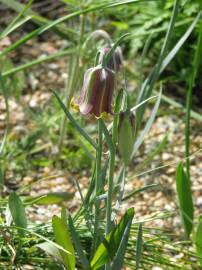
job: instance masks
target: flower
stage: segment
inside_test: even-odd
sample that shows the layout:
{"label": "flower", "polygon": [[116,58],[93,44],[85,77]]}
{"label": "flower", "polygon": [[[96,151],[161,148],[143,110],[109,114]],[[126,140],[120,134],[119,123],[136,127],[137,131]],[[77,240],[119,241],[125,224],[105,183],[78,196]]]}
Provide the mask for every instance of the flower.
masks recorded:
{"label": "flower", "polygon": [[115,75],[114,71],[110,70],[109,68],[105,68],[100,65],[89,69],[85,72],[84,76],[83,85],[80,96],[78,100],[72,102],[73,107],[78,110],[85,115],[92,114],[99,118],[106,113],[111,113],[111,107],[112,99],[115,83]]}
{"label": "flower", "polygon": [[127,164],[130,160],[133,151],[133,147],[135,138],[135,116],[130,110],[126,110],[126,111],[120,113],[119,117],[118,132],[118,147],[120,154],[121,158],[122,158],[124,163]]}
{"label": "flower", "polygon": [[[123,62],[123,57],[122,52],[120,47],[117,47],[113,53],[112,56],[109,60],[106,66],[110,69],[115,71],[115,72],[119,71]],[[109,52],[111,48],[110,46],[102,48],[99,52],[100,52],[98,63],[101,64],[103,63],[104,58]]]}

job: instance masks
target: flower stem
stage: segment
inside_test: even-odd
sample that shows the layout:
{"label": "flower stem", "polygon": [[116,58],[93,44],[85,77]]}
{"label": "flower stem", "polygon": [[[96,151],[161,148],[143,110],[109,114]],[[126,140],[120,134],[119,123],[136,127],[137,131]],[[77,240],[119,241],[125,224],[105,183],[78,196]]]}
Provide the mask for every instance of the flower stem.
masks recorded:
{"label": "flower stem", "polygon": [[111,231],[113,223],[111,218],[112,214],[112,206],[113,188],[113,184],[114,186],[113,180],[114,176],[115,158],[115,153],[117,138],[117,122],[118,118],[116,117],[114,117],[112,131],[112,136],[111,147],[109,147],[110,155],[109,164],[108,183],[107,201],[106,212],[106,234],[107,234]]}
{"label": "flower stem", "polygon": [[112,205],[113,187],[113,180],[114,174],[115,158],[115,154],[114,150],[112,151],[110,151],[109,169],[108,180],[108,184],[107,201],[106,218],[106,223],[107,221],[106,228],[106,234],[108,234],[112,228],[111,213],[112,215]]}
{"label": "flower stem", "polygon": [[[110,152],[109,168],[108,183],[107,201],[106,212],[106,235],[110,232],[113,227],[112,214],[112,206],[113,188],[114,169],[115,163],[115,153],[114,149],[111,149]],[[110,263],[107,263],[105,266],[105,270],[110,270]]]}
{"label": "flower stem", "polygon": [[102,150],[102,132],[101,121],[102,120],[98,119],[98,148],[96,152],[96,170],[95,189],[96,196],[95,203],[95,215],[94,232],[93,251],[95,252],[96,249],[99,243],[99,230],[100,212],[100,201],[97,200],[97,197],[100,193],[102,187],[101,178],[101,168]]}

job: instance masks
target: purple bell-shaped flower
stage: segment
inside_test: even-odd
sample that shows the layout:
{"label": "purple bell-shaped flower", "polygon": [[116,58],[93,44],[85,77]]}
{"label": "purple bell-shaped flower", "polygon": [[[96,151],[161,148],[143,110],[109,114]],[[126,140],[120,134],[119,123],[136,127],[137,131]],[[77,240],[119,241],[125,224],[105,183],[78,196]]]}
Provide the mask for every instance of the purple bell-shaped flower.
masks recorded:
{"label": "purple bell-shaped flower", "polygon": [[99,118],[106,113],[111,113],[111,106],[113,94],[115,83],[115,74],[113,70],[111,70],[107,67],[103,67],[100,65],[89,69],[85,72],[83,84],[79,99],[72,102],[73,107],[78,110],[85,115],[92,114]]}

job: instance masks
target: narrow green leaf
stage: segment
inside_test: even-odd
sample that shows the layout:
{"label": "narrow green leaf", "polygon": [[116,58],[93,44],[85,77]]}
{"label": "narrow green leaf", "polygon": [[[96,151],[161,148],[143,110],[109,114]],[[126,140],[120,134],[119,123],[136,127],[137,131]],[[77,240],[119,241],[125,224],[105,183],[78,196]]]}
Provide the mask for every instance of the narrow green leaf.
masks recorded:
{"label": "narrow green leaf", "polygon": [[2,165],[0,162],[0,189],[3,187],[4,183],[4,177],[3,172]]}
{"label": "narrow green leaf", "polygon": [[66,107],[58,95],[54,90],[53,92],[59,103],[65,114],[71,123],[74,127],[80,134],[82,136],[96,149],[97,149],[97,145],[96,144],[86,132],[84,129],[82,129],[72,115]]}
{"label": "narrow green leaf", "polygon": [[[34,0],[29,0],[27,4],[19,11],[17,15],[11,22],[4,30],[0,35],[0,39],[3,38],[12,32],[32,17],[30,16],[26,16],[24,19],[23,17],[28,9],[29,9],[33,1]],[[16,1],[12,0],[0,0],[0,2],[4,3],[5,4],[11,4],[9,5],[14,6],[18,4]]]}
{"label": "narrow green leaf", "polygon": [[121,270],[123,266],[124,261],[124,257],[126,250],[128,242],[130,231],[131,226],[132,222],[132,218],[128,223],[123,234],[120,245],[119,246],[117,253],[113,261],[113,264],[111,270]]}
{"label": "narrow green leaf", "polygon": [[21,65],[19,65],[10,69],[6,70],[2,72],[2,77],[4,78],[14,74],[20,71],[25,70],[32,67],[36,65],[38,65],[45,62],[50,61],[56,58],[71,54],[76,53],[76,48],[72,49],[60,50],[58,52],[51,54],[47,56],[41,57],[38,58]]}
{"label": "narrow green leaf", "polygon": [[146,124],[144,129],[143,130],[140,134],[134,145],[133,149],[133,153],[132,155],[134,156],[142,143],[145,137],[148,133],[150,130],[155,118],[157,114],[158,109],[160,104],[161,98],[162,90],[161,88],[159,95],[157,99],[154,107],[151,113],[151,115]]}
{"label": "narrow green leaf", "polygon": [[27,221],[25,211],[25,209],[21,200],[19,196],[14,192],[12,192],[9,197],[8,204],[9,202],[9,208],[14,222],[16,226],[23,227],[21,228],[26,228],[27,226]]}
{"label": "narrow green leaf", "polygon": [[1,155],[5,146],[8,132],[9,124],[9,112],[8,95],[8,89],[7,89],[5,81],[0,71],[0,90],[2,91],[3,97],[5,101],[6,111],[6,128],[5,130],[3,139],[0,146],[0,153]]}
{"label": "narrow green leaf", "polygon": [[89,263],[85,254],[82,247],[80,242],[79,237],[74,226],[73,221],[70,215],[69,214],[69,218],[68,219],[70,232],[73,240],[73,242],[75,246],[79,259],[81,262],[84,269],[88,269],[89,265]]}
{"label": "narrow green leaf", "polygon": [[136,268],[134,269],[139,270],[140,263],[142,250],[142,246],[143,242],[142,237],[142,224],[140,223],[138,228],[138,232],[136,246]]}
{"label": "narrow green leaf", "polygon": [[[167,103],[171,105],[176,108],[179,108],[181,111],[185,113],[186,111],[185,107],[180,103],[175,101],[175,100],[172,99],[174,98],[170,98],[167,96],[162,94],[162,100]],[[191,110],[191,117],[196,120],[200,122],[202,122],[202,114],[195,111]]]}
{"label": "narrow green leaf", "polygon": [[43,195],[41,195],[31,199],[30,201],[30,199],[26,201],[26,204],[33,204],[44,205],[59,204],[64,201],[67,201],[72,199],[74,195],[73,193],[65,192],[52,192],[54,193],[50,193]]}
{"label": "narrow green leaf", "polygon": [[94,270],[98,269],[108,262],[113,259],[120,246],[120,244],[123,238],[126,231],[127,227],[132,221],[134,214],[134,208],[129,208],[122,218],[118,225],[108,234],[107,235],[97,249],[97,250],[90,264],[91,265],[91,269]]}
{"label": "narrow green leaf", "polygon": [[193,205],[191,189],[191,185],[189,179],[184,172],[182,163],[179,163],[176,173],[176,185],[177,193],[181,215],[182,220],[183,222],[185,233],[186,238],[188,239],[192,231],[193,225],[193,210],[194,212]]}
{"label": "narrow green leaf", "polygon": [[22,25],[29,21],[31,18],[31,16],[28,16],[20,20],[13,25],[9,25],[0,35],[0,39],[2,39],[14,31]]}
{"label": "narrow green leaf", "polygon": [[74,249],[72,244],[70,235],[68,231],[68,229],[66,225],[62,220],[62,219],[56,216],[53,216],[52,221],[53,232],[54,232],[56,243],[63,247],[63,248],[71,253],[72,254],[68,254],[64,252],[61,250],[59,250],[61,256],[64,264],[67,270],[74,270],[75,268],[75,260]]}
{"label": "narrow green leaf", "polygon": [[147,190],[155,188],[161,186],[158,184],[150,184],[152,185],[147,185],[141,188],[131,192],[131,193],[128,194],[124,197],[123,197],[122,201],[128,200],[129,198],[133,197],[138,194],[142,192],[147,191]]}
{"label": "narrow green leaf", "polygon": [[193,31],[197,23],[201,17],[202,13],[202,12],[199,12],[196,17],[193,21],[189,28],[188,28],[184,34],[179,40],[173,48],[165,58],[162,63],[160,71],[160,73],[162,73],[168,65],[173,59],[181,48],[188,38]]}
{"label": "narrow green leaf", "polygon": [[197,252],[200,257],[199,261],[201,265],[202,268],[202,217],[200,217],[198,226],[197,227],[195,241]]}

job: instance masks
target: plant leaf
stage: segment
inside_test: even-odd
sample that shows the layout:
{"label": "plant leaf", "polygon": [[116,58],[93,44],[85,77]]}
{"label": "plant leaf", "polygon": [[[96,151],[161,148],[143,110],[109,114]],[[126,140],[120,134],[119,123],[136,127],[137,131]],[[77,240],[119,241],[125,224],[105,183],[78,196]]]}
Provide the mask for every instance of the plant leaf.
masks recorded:
{"label": "plant leaf", "polygon": [[182,220],[184,225],[185,235],[188,240],[193,227],[193,210],[194,212],[192,198],[191,187],[190,182],[183,169],[183,167],[182,163],[179,163],[176,173],[176,185],[177,193],[181,215]]}
{"label": "plant leaf", "polygon": [[188,38],[193,31],[197,23],[201,17],[202,13],[201,11],[200,11],[195,18],[190,26],[186,31],[184,34],[179,40],[174,47],[165,58],[162,63],[160,71],[161,74],[176,55]]}
{"label": "plant leaf", "polygon": [[151,113],[151,115],[146,124],[144,129],[139,136],[135,143],[133,148],[133,152],[132,156],[134,156],[134,155],[137,151],[142,143],[145,137],[148,133],[153,123],[157,113],[160,103],[161,99],[162,90],[161,88],[159,95],[157,99],[154,107]]}
{"label": "plant leaf", "polygon": [[67,270],[74,270],[75,268],[75,258],[74,249],[72,244],[70,235],[68,229],[66,225],[62,219],[56,216],[53,216],[52,220],[52,224],[54,235],[55,235],[56,243],[60,245],[66,250],[70,252],[72,254],[68,254],[64,252],[61,250],[59,250],[61,256],[64,264]]}
{"label": "plant leaf", "polygon": [[139,270],[140,260],[141,259],[142,247],[143,242],[142,239],[142,225],[140,222],[138,229],[138,233],[136,245],[136,268],[134,269]]}
{"label": "plant leaf", "polygon": [[118,225],[108,234],[107,235],[97,249],[97,250],[90,264],[91,268],[89,269],[95,270],[99,268],[114,258],[115,255],[119,248],[120,244],[129,225],[132,221],[134,214],[134,208],[129,208],[122,218]]}
{"label": "plant leaf", "polygon": [[55,246],[48,242],[44,242],[36,245],[38,247],[58,260],[58,261],[63,262],[62,258],[58,249],[58,248],[55,247]]}
{"label": "plant leaf", "polygon": [[202,266],[202,217],[200,217],[198,227],[197,225],[196,236],[195,241],[197,252],[200,257],[199,262],[200,260],[201,268]]}
{"label": "plant leaf", "polygon": [[24,228],[28,227],[27,226],[27,221],[25,211],[25,209],[21,200],[19,196],[14,192],[12,192],[9,197],[8,204],[9,202],[9,208],[14,222],[16,226]]}
{"label": "plant leaf", "polygon": [[127,224],[127,225],[123,234],[123,236],[121,240],[121,242],[118,249],[115,259],[113,260],[113,264],[111,269],[114,270],[121,270],[123,265],[125,252],[127,247],[130,232],[130,228],[132,223],[132,218]]}
{"label": "plant leaf", "polygon": [[96,144],[86,132],[84,129],[82,129],[74,118],[64,104],[58,95],[54,90],[53,92],[59,103],[65,114],[71,123],[78,132],[82,136],[96,149],[97,149],[97,145]]}
{"label": "plant leaf", "polygon": [[74,195],[73,193],[65,192],[52,192],[54,193],[50,193],[43,195],[41,195],[31,199],[31,200],[26,201],[27,204],[32,204],[45,205],[58,204],[64,201],[67,201],[72,199]]}

